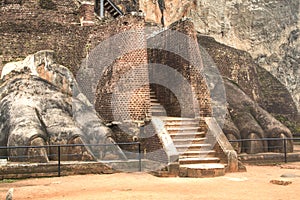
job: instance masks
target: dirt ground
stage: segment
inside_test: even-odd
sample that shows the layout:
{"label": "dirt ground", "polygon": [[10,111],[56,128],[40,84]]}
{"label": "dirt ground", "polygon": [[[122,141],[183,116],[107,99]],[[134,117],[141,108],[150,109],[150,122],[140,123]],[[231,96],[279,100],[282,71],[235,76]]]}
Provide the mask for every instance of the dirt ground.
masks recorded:
{"label": "dirt ground", "polygon": [[[247,172],[239,173],[227,173],[224,177],[208,178],[160,178],[144,173],[125,173],[106,175],[84,175],[50,178],[44,178],[21,180],[10,183],[0,183],[0,199],[4,199],[9,188],[14,188],[13,199],[55,199],[74,200],[89,199],[93,200],[98,199],[120,200],[127,199],[141,199],[145,200],[160,199],[184,199],[188,200],[199,199],[207,199],[211,200],[218,199],[226,199],[230,200],[239,199],[244,199],[285,200],[300,199],[300,163],[290,163],[282,166],[247,166]],[[272,180],[279,180],[290,181],[293,183],[286,186],[269,183]],[[281,175],[289,176],[287,178],[281,177]]]}

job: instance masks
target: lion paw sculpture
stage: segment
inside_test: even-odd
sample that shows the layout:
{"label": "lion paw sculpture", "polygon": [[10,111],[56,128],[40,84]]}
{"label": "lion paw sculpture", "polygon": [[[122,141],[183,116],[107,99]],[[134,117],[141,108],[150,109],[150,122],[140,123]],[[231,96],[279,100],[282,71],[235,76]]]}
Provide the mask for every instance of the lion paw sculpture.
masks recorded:
{"label": "lion paw sculpture", "polygon": [[[84,95],[79,91],[74,78],[70,71],[66,68],[53,62],[54,52],[45,50],[29,56],[23,61],[6,64],[2,70],[0,90],[0,146],[6,146],[11,149],[0,149],[0,156],[5,157],[12,161],[31,161],[46,162],[57,159],[58,151],[58,145],[70,145],[61,147],[61,160],[91,160],[120,158],[125,156],[119,148],[110,137],[111,131],[102,122]],[[20,146],[29,146],[33,148],[20,148]],[[105,146],[91,146],[100,144]],[[71,146],[75,144],[79,144],[79,146]],[[44,149],[39,147],[44,145]]]}

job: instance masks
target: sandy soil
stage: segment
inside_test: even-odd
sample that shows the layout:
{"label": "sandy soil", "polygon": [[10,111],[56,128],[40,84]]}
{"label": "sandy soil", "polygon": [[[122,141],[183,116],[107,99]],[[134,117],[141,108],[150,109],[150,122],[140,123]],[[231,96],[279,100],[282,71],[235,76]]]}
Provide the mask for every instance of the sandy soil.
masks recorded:
{"label": "sandy soil", "polygon": [[[230,200],[239,199],[244,199],[285,200],[300,199],[300,163],[294,163],[281,166],[247,166],[247,172],[239,173],[229,173],[222,177],[210,178],[160,178],[144,173],[134,173],[128,174],[124,173],[108,175],[83,175],[52,178],[43,178],[22,180],[11,183],[0,183],[0,199],[4,199],[9,188],[14,188],[13,199],[62,199],[66,200],[97,199],[121,200],[126,199],[141,199],[145,200],[160,199],[184,199],[188,200],[199,199],[207,199],[211,200],[218,199],[226,199]],[[269,180],[279,180],[292,181],[292,184],[285,186],[272,184]],[[285,178],[280,176],[284,174],[291,177]]]}

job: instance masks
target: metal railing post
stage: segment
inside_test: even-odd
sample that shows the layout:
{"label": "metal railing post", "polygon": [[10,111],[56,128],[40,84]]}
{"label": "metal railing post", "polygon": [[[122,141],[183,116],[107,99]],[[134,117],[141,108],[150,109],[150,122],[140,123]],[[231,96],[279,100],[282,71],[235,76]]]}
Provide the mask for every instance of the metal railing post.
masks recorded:
{"label": "metal railing post", "polygon": [[287,163],[287,141],[285,137],[284,137],[283,141],[284,139],[283,143],[284,141],[284,162]]}
{"label": "metal railing post", "polygon": [[141,154],[141,143],[138,143],[138,149],[139,163],[139,171],[141,172],[142,171],[142,167]]}
{"label": "metal railing post", "polygon": [[58,147],[57,151],[58,149],[58,177],[62,176],[61,175],[61,154],[60,150],[61,150],[59,145],[56,147]]}
{"label": "metal railing post", "polygon": [[104,16],[104,0],[100,0],[100,17],[103,18]]}

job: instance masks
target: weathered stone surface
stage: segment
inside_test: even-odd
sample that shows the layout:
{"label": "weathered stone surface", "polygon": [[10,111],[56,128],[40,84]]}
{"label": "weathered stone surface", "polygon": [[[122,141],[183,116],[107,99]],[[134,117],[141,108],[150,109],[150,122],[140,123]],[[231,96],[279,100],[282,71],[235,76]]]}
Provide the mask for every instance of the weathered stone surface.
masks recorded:
{"label": "weathered stone surface", "polygon": [[[266,111],[262,108],[249,97],[234,83],[225,79],[225,85],[227,93],[227,97],[228,105],[229,112],[233,121],[238,128],[240,132],[240,137],[244,139],[249,139],[254,141],[248,141],[243,143],[243,151],[250,153],[255,153],[269,151],[280,152],[284,152],[284,146],[282,141],[260,141],[259,138],[292,138],[292,135],[289,129],[282,124]],[[287,143],[287,151],[292,153],[293,149],[292,141],[288,140]]]}
{"label": "weathered stone surface", "polygon": [[[0,36],[2,43],[0,51],[0,60],[4,63],[13,60],[23,58],[27,55],[41,49],[48,48],[54,49],[59,52],[59,62],[71,68],[76,73],[81,60],[102,41],[112,35],[129,29],[139,24],[144,24],[143,19],[125,16],[110,23],[98,21],[95,27],[80,27],[78,23],[77,9],[75,1],[71,1],[60,3],[56,0],[52,0],[54,7],[37,4],[38,1],[29,0],[21,5],[17,4],[1,5],[0,17],[6,20],[1,21]],[[259,63],[276,63],[281,54],[269,56],[269,54],[258,56],[257,52],[271,51],[277,44],[278,34],[276,25],[275,36],[268,39],[272,31],[258,32],[265,29],[256,22],[264,22],[264,19],[250,19],[249,14],[257,13],[267,1],[259,2],[253,2],[227,1],[224,7],[224,16],[220,15],[223,1],[210,2],[198,1],[179,1],[160,0],[156,1],[140,1],[141,6],[145,2],[149,9],[146,14],[154,14],[155,20],[161,20],[162,9],[164,13],[164,21],[166,25],[185,16],[190,16],[194,19],[196,27],[201,33],[210,35],[225,43],[251,52]],[[269,87],[265,83],[263,88],[261,80],[270,80],[268,75],[258,76],[263,73],[257,73],[258,69],[254,66],[250,55],[224,45],[213,43],[206,37],[202,40],[197,38],[201,45],[207,43],[206,48],[219,66],[223,76],[228,77],[239,84],[251,100],[259,101],[260,106],[269,112],[278,108],[281,102],[285,105],[284,112],[288,114],[295,108],[294,102],[290,102],[290,95],[278,87],[279,94],[260,91]],[[27,64],[20,68],[21,73],[13,77],[5,77],[6,81],[14,80],[21,88],[28,85],[35,87],[41,82],[47,86],[42,86],[39,92],[43,94],[47,89],[48,81],[63,90],[67,97],[63,95],[48,95],[50,100],[64,106],[47,109],[47,113],[40,114],[41,108],[35,110],[29,105],[23,108],[27,115],[19,117],[35,129],[45,126],[40,119],[44,120],[50,132],[54,134],[59,135],[52,126],[64,126],[63,121],[73,127],[72,120],[68,119],[69,109],[72,100],[79,110],[86,110],[83,98],[78,93],[78,101],[69,98],[68,94],[70,91],[67,79],[55,76],[44,68],[53,66],[40,63],[38,67],[33,67]],[[264,130],[272,130],[268,125],[275,126],[267,114],[259,108],[253,107],[252,114],[245,108],[249,105],[238,104],[238,110],[245,110],[244,119],[250,118],[250,124],[254,124],[254,129],[248,136],[256,139],[258,135],[263,135]],[[298,51],[294,50],[298,43],[298,32],[294,31],[289,37],[287,44],[282,46],[283,54],[292,61]],[[237,139],[241,138],[240,128],[231,115],[227,112],[227,119],[224,130],[229,138]],[[87,125],[84,129],[84,133],[94,128],[93,121],[93,112],[87,112],[74,117],[86,119],[83,124]],[[288,33],[292,29],[288,26],[295,23],[296,18],[282,18]],[[78,132],[79,137],[71,139],[69,143],[85,143],[80,131],[76,128],[73,132]],[[276,4],[281,5],[280,1],[268,1],[272,8],[269,12],[280,12]],[[41,137],[30,140],[31,145],[43,144],[45,140]],[[266,115],[267,121],[256,127],[254,116],[264,116],[258,120],[263,121]],[[296,10],[298,4],[294,1],[288,1],[287,5]],[[4,112],[10,111],[10,101],[3,103]],[[4,84],[6,88],[12,90],[19,89],[14,84]],[[46,154],[46,150],[39,152],[32,150],[29,155]],[[16,137],[11,141],[25,143],[31,136],[23,141]],[[262,150],[266,146],[262,144],[253,144]],[[72,128],[66,127],[65,137],[69,137],[68,133]],[[159,13],[151,12],[152,3]],[[39,101],[44,99],[29,97],[30,100]],[[49,143],[59,143],[54,139],[50,139]],[[52,121],[51,116],[58,116],[56,121]],[[275,137],[286,137],[286,134],[279,134]],[[89,159],[89,153],[84,153],[85,159]],[[27,117],[33,118],[30,123],[26,121]],[[17,113],[19,107],[15,106],[13,110]],[[45,138],[44,132],[36,132]],[[279,99],[280,103],[270,105]],[[200,17],[204,25],[197,21]],[[3,142],[9,139],[2,136]],[[241,145],[235,148],[240,152]],[[285,42],[285,36],[279,37]],[[58,71],[66,76],[68,73]],[[283,9],[285,14],[287,10],[285,6]],[[272,28],[272,23],[266,27]],[[80,148],[75,151],[85,151]],[[269,104],[270,97],[274,97]],[[247,34],[250,29],[253,33]],[[55,148],[49,151],[56,152]],[[256,8],[250,7],[255,4]],[[266,15],[263,11],[261,16]],[[284,78],[288,75],[283,73]],[[37,95],[33,92],[31,96]],[[23,68],[28,65],[28,69]],[[261,101],[267,102],[265,105]],[[271,19],[267,16],[267,20]],[[254,35],[254,39],[250,37]]]}
{"label": "weathered stone surface", "polygon": [[[300,63],[299,59],[300,51],[299,27],[300,17],[300,4],[298,0],[280,1],[282,0],[247,1],[235,0],[231,1],[221,0],[212,1],[196,0],[192,1],[184,0],[163,0],[165,7],[163,11],[165,26],[184,17],[188,17],[192,19],[195,25],[196,30],[202,34],[212,36],[218,41],[227,45],[249,52],[259,65],[275,76],[288,90],[291,94],[298,111],[298,116],[300,109],[300,74],[299,67]],[[161,23],[162,13],[159,7],[159,1],[142,0],[140,3],[140,9],[144,11],[146,15],[145,19],[150,22]],[[236,69],[235,74],[244,73],[244,69]]]}
{"label": "weathered stone surface", "polygon": [[[291,122],[295,124],[297,123],[297,108],[289,92],[283,84],[279,81],[270,73],[256,64],[249,54],[243,51],[235,49],[217,42],[212,38],[200,35],[198,35],[198,41],[200,46],[202,58],[204,66],[211,66],[216,65],[219,70],[219,75],[227,78],[237,85],[236,89],[240,90],[254,102],[265,110],[263,115],[267,112],[272,114],[274,116],[268,115],[271,118],[279,116],[287,120],[282,122],[287,126],[296,134],[296,130],[295,126],[291,126]],[[250,125],[254,121],[252,114],[245,114],[250,112],[248,109],[244,109],[241,114],[233,120],[233,117],[227,112],[224,125],[222,128],[227,137],[232,140],[240,139],[240,125],[246,126],[245,129],[252,128],[261,133],[265,130],[257,130],[261,128],[255,128],[257,123]],[[226,93],[228,103],[230,104],[230,98],[238,102],[235,103],[239,104],[240,98],[235,90],[228,90],[227,88]],[[234,143],[235,148],[239,153],[241,145],[237,143]],[[265,125],[272,126],[273,121],[264,122]],[[216,83],[216,88],[220,87],[224,82]],[[248,104],[242,106],[247,108]],[[255,139],[254,135],[252,135],[253,139]]]}
{"label": "weathered stone surface", "polygon": [[[228,103],[224,124],[222,128],[224,132],[229,140],[246,139],[258,140],[256,141],[250,141],[242,143],[238,142],[231,143],[235,150],[239,152],[255,153],[269,151],[282,151],[283,146],[282,142],[276,141],[265,142],[259,141],[260,138],[271,138],[292,137],[291,132],[282,124],[273,117],[269,112],[273,114],[277,113],[287,117],[292,120],[295,120],[296,112],[295,114],[296,107],[286,88],[274,77],[256,64],[248,53],[230,47],[217,42],[212,38],[205,36],[199,35],[197,36],[201,52],[204,68],[216,65],[219,70],[219,76],[223,76],[224,81],[220,83],[216,83],[214,88],[211,89],[211,94],[218,94],[218,92],[212,92],[212,90],[220,91],[220,85],[225,86],[227,103]],[[224,106],[225,104],[221,98],[216,98]],[[292,151],[292,145],[289,141],[289,151]],[[205,69],[205,73],[212,73]],[[218,106],[218,101],[213,103]],[[281,105],[286,105],[281,109]],[[221,117],[217,115],[216,118]]]}
{"label": "weathered stone surface", "polygon": [[199,0],[194,9],[191,9],[189,15],[194,21],[196,29],[201,33],[212,36],[221,42],[233,47],[247,51],[252,55],[259,65],[268,71],[281,81],[291,94],[299,112],[300,108],[299,86],[299,79],[300,75],[299,68],[300,63],[299,60],[300,51],[299,28],[299,1],[295,0],[283,1],[278,0],[270,1],[229,1],[221,0],[210,2]]}
{"label": "weathered stone surface", "polygon": [[[0,88],[1,97],[0,102],[1,114],[0,119],[1,123],[0,130],[0,146],[33,146],[79,144],[83,146],[61,148],[61,154],[70,154],[67,156],[62,156],[62,160],[86,160],[105,159],[105,156],[112,154],[120,155],[121,153],[117,146],[87,147],[83,144],[112,144],[111,131],[106,127],[102,123],[84,95],[78,89],[74,78],[70,71],[66,68],[55,63],[52,51],[41,51],[33,55],[28,56],[23,62],[11,63],[4,66],[2,76],[2,82]],[[24,160],[30,160],[35,161],[46,162],[50,159],[57,159],[57,148],[41,148],[37,149],[33,148],[27,149],[18,148],[16,149],[11,149],[7,152],[2,149],[1,156],[7,156],[11,160],[22,160],[19,156],[25,156]],[[70,157],[71,154],[76,154],[76,156]]]}

